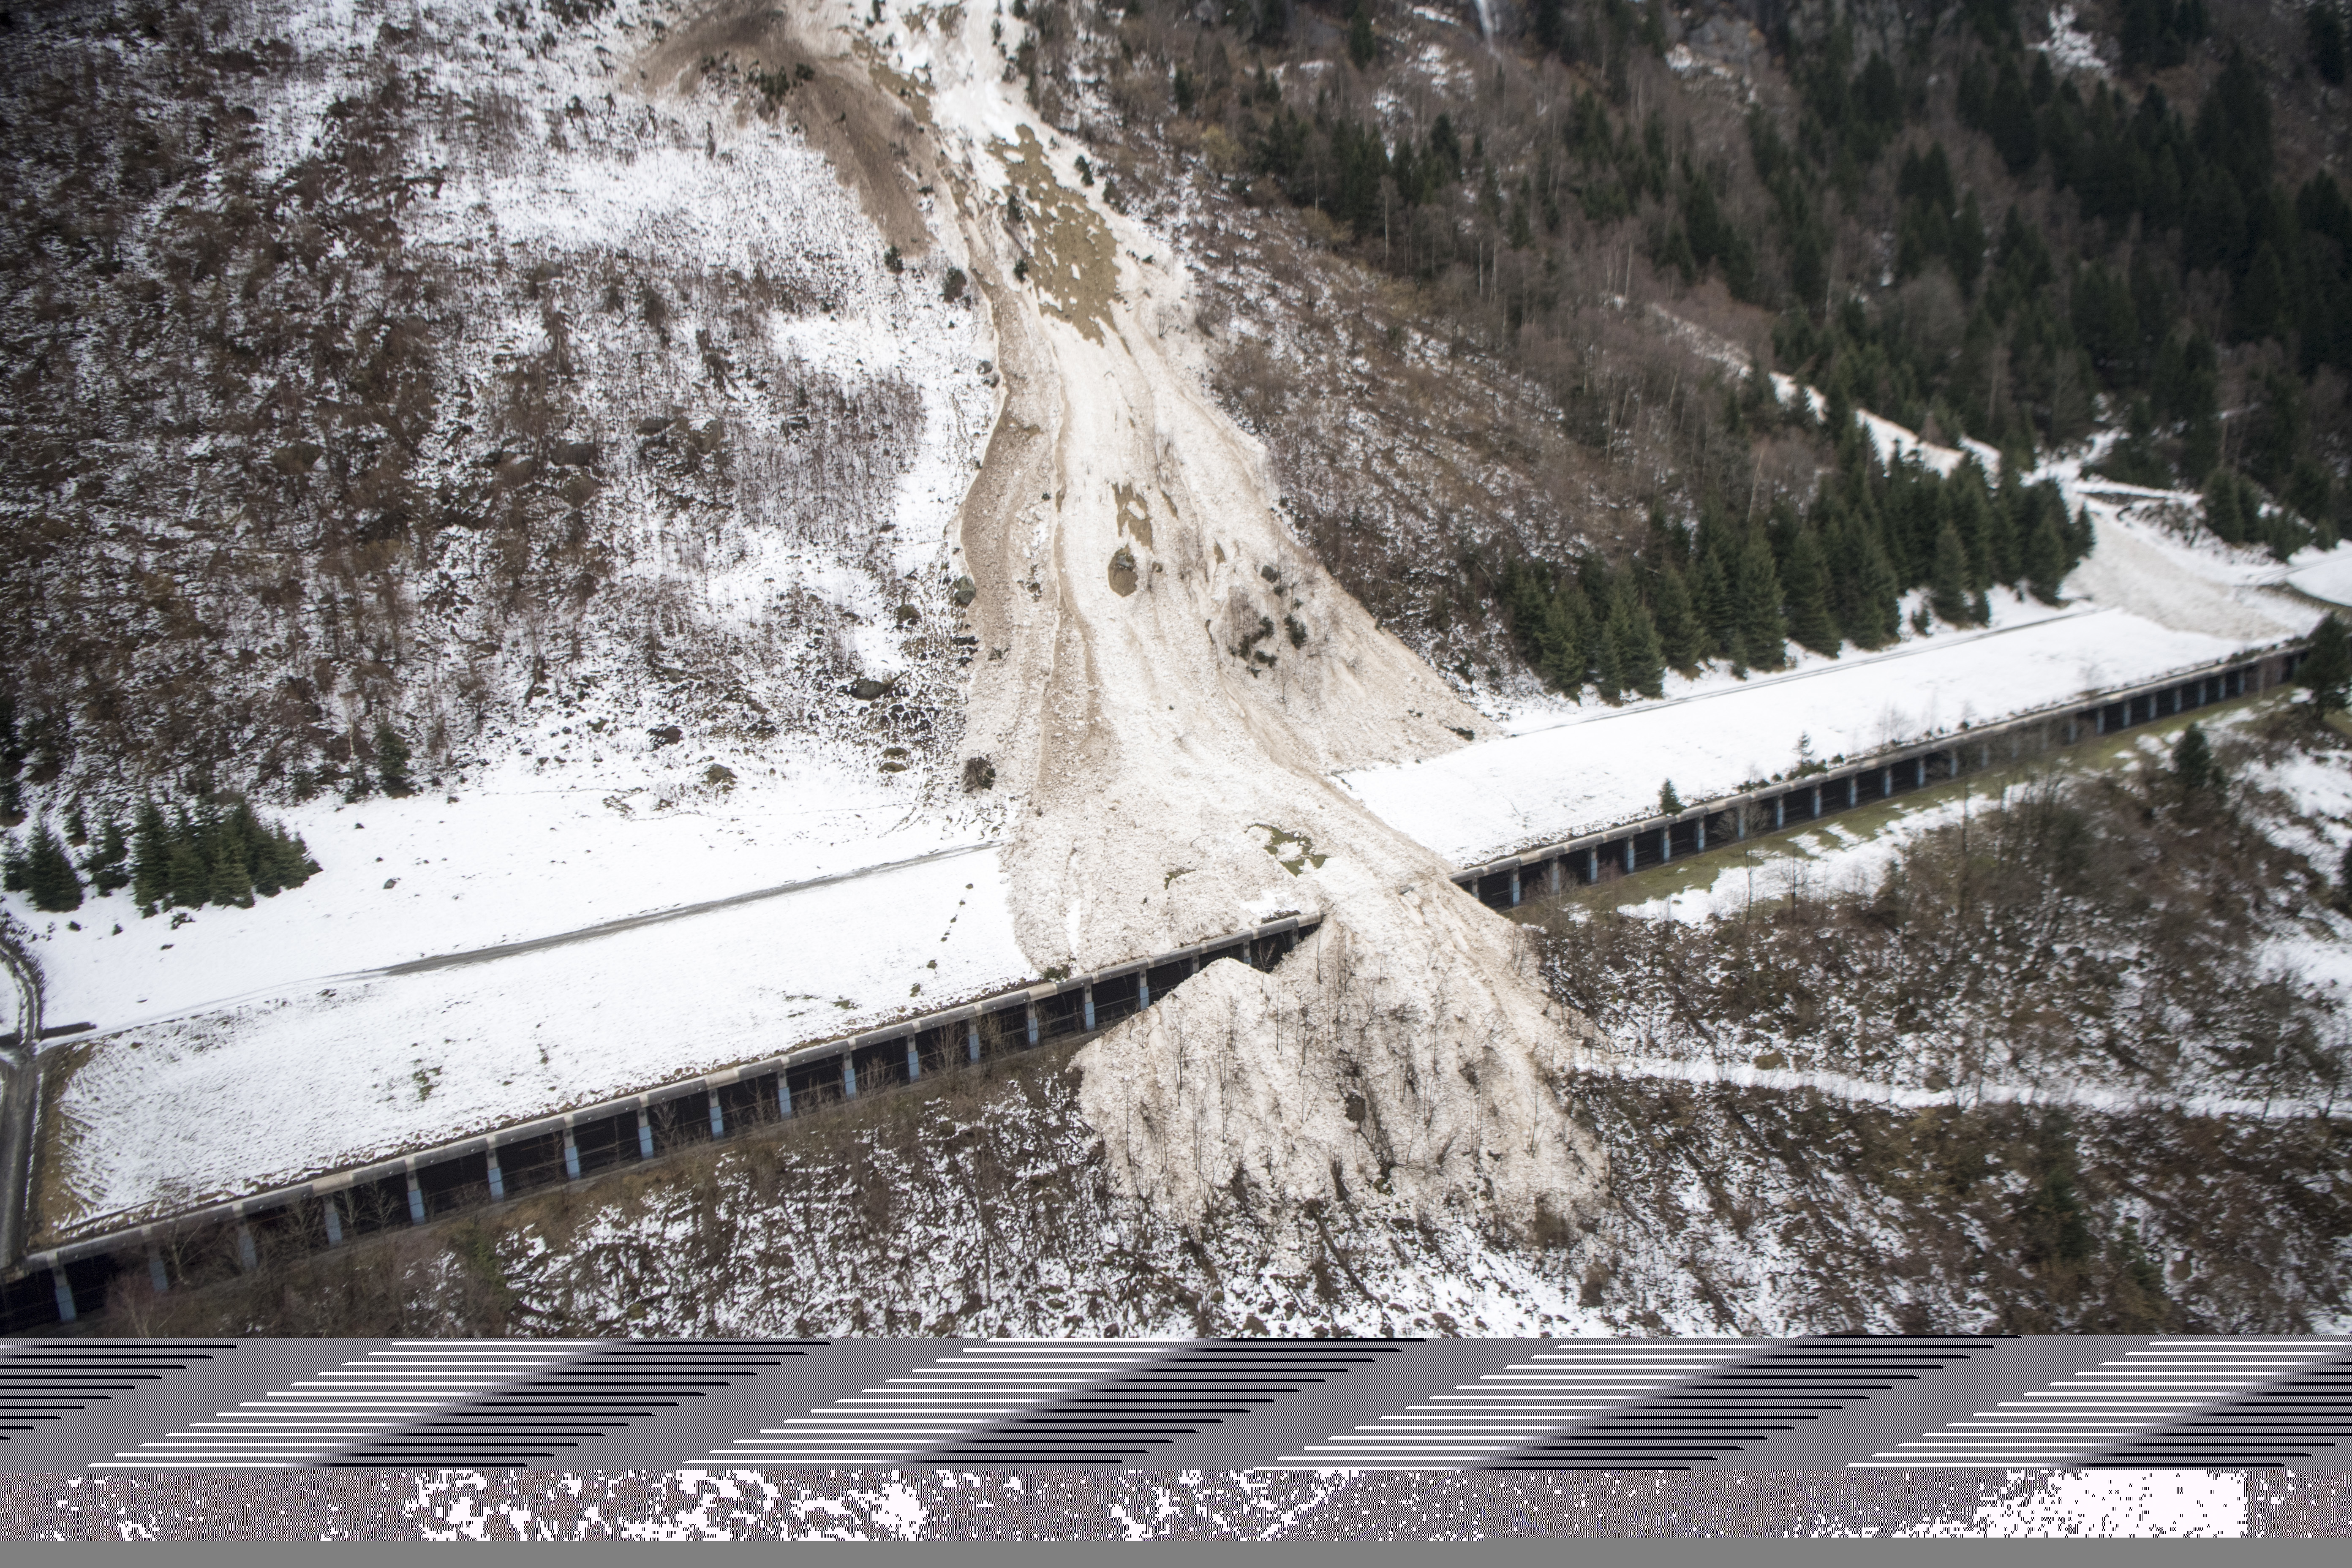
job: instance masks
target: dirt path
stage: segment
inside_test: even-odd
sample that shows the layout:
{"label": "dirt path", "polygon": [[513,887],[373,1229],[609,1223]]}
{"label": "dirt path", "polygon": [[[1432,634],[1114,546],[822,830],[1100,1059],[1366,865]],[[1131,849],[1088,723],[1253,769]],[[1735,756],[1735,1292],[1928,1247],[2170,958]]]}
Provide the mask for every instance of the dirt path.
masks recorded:
{"label": "dirt path", "polygon": [[[1028,116],[976,9],[917,22],[871,76],[930,129],[915,175],[954,193],[955,231],[933,237],[975,277],[993,313],[1004,404],[961,515],[961,558],[978,587],[967,751],[990,760],[1004,810],[1015,932],[1045,973],[1171,948],[1287,910],[1320,910],[1324,928],[1273,976],[1221,964],[1081,1054],[1085,1104],[1123,1185],[1184,1215],[1235,1192],[1294,1206],[1319,1199],[1491,1214],[1536,1231],[1574,1223],[1603,1182],[1601,1152],[1576,1122],[1567,1087],[1590,1028],[1547,997],[1517,931],[1449,884],[1441,859],[1385,826],[1329,781],[1332,771],[1439,753],[1489,728],[1290,540],[1268,492],[1262,453],[1203,395],[1206,365],[1181,271],[1162,237],[1111,211],[1075,171],[1077,153]],[[826,37],[865,40],[842,14]]]}

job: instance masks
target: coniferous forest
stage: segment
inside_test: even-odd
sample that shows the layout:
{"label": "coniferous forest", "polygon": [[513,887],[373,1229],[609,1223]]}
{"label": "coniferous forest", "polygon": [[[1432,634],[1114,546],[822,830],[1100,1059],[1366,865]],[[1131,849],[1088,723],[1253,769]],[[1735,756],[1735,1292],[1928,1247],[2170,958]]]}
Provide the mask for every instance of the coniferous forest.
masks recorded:
{"label": "coniferous forest", "polygon": [[[1507,618],[1513,649],[1552,689],[1654,691],[1664,671],[1710,661],[1771,668],[1786,646],[1876,647],[1898,635],[1899,596],[1922,588],[1934,620],[1969,625],[1995,584],[2052,598],[2092,541],[2050,494],[2008,479],[2098,437],[2087,465],[2105,479],[2200,495],[2213,536],[2278,556],[2335,542],[2352,523],[2352,205],[2334,164],[2346,51],[2344,9],[2329,0],[2294,6],[2291,27],[2254,7],[2196,0],[2124,0],[2077,8],[2099,58],[2063,58],[2042,15],[2012,0],[1965,0],[1896,8],[1814,4],[1736,7],[1786,84],[1732,108],[1675,50],[1708,9],[1605,0],[1532,0],[1517,46],[1467,101],[1415,95],[1410,48],[1380,6],[1234,0],[1212,19],[1199,7],[1140,31],[1173,60],[1169,102],[1236,196],[1299,212],[1315,241],[1389,279],[1445,354],[1507,364],[1551,405],[1511,431],[1514,451],[1558,432],[1592,456],[1569,491],[1517,509],[1518,519],[1454,521],[1452,580],[1400,584],[1379,552],[1354,546],[1381,499],[1332,481],[1308,531],[1358,593],[1434,653],[1460,623]],[[1756,385],[1703,392],[1626,328],[1650,302],[1731,331],[1757,362]],[[1864,409],[1948,447],[1973,441],[2000,458],[1947,479],[1879,469],[1841,433]],[[1827,416],[1794,421],[1759,391],[1766,369],[1815,387]],[[1279,405],[1285,384],[1244,352],[1232,383],[1244,414]],[[1810,439],[1821,477],[1757,469],[1796,434]]]}
{"label": "coniferous forest", "polygon": [[164,807],[147,798],[135,808],[129,826],[112,815],[92,824],[79,805],[68,809],[62,834],[45,819],[36,823],[20,841],[13,836],[5,843],[5,889],[26,893],[36,909],[64,913],[80,908],[86,889],[102,897],[129,887],[143,915],[171,908],[243,907],[303,883],[320,870],[301,838],[277,823],[266,823],[242,799],[222,805]]}
{"label": "coniferous forest", "polygon": [[2053,602],[2061,581],[2090,547],[2086,521],[2069,517],[2054,484],[2021,485],[2010,468],[1996,484],[1972,461],[1944,476],[1918,462],[1881,463],[1859,428],[1846,424],[1837,463],[1804,510],[1782,500],[1744,526],[1706,507],[1695,529],[1655,517],[1650,551],[1619,566],[1592,555],[1564,566],[1517,562],[1503,571],[1508,611],[1519,652],[1550,688],[1574,696],[1589,682],[1605,701],[1660,694],[1665,670],[1688,674],[1717,659],[1737,671],[1782,668],[1790,644],[1832,657],[1846,644],[1868,650],[1893,643],[1902,632],[1900,596],[1913,589],[1927,590],[1914,619],[1967,627],[1989,617],[1988,591],[1998,584]]}

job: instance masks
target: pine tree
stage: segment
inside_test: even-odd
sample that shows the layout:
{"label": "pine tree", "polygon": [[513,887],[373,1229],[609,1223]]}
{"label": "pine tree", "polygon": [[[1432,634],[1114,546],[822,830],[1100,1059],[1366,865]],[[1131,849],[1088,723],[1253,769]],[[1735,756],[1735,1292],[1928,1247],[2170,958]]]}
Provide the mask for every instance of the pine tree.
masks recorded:
{"label": "pine tree", "polygon": [[1722,552],[1709,547],[1702,555],[1691,583],[1693,607],[1704,636],[1701,658],[1720,657],[1728,660],[1736,669],[1745,668],[1747,660],[1738,635],[1736,606],[1723,565]]}
{"label": "pine tree", "polygon": [[2312,704],[2319,716],[2346,709],[2348,686],[2352,688],[2352,646],[2347,646],[2347,627],[2332,610],[2323,616],[2311,634],[2312,648],[2296,669],[2296,682],[2312,692]]}
{"label": "pine tree", "polygon": [[1835,658],[1842,640],[1830,611],[1825,564],[1820,542],[1811,525],[1799,531],[1790,551],[1784,582],[1787,608],[1787,626],[1790,637],[1810,650]]}
{"label": "pine tree", "polygon": [[2193,794],[2210,791],[2219,781],[2210,744],[2200,724],[2190,723],[2175,744],[2172,759],[2172,773],[2185,793]]}
{"label": "pine tree", "polygon": [[1670,562],[1659,570],[1653,589],[1651,608],[1658,634],[1662,658],[1668,666],[1684,674],[1693,673],[1703,657],[1704,629],[1696,614],[1688,587],[1675,566]]}
{"label": "pine tree", "polygon": [[77,798],[69,804],[64,818],[65,837],[68,845],[80,847],[88,844],[89,835],[86,820],[80,801]]}
{"label": "pine tree", "polygon": [[1937,535],[1929,584],[1930,603],[1937,616],[1955,626],[1973,625],[1975,618],[1969,563],[1957,527],[1948,520]]}
{"label": "pine tree", "polygon": [[1556,655],[1558,623],[1552,610],[1550,596],[1544,592],[1536,570],[1524,563],[1514,563],[1505,569],[1503,598],[1510,617],[1514,641],[1523,659],[1541,676],[1546,675]]}
{"label": "pine tree", "polygon": [[1360,68],[1369,67],[1378,56],[1378,44],[1370,12],[1369,0],[1358,0],[1349,21],[1347,36],[1347,47],[1351,59]]}
{"label": "pine tree", "polygon": [[226,820],[226,836],[233,845],[247,879],[248,893],[270,897],[281,889],[270,877],[267,854],[268,834],[247,803],[240,800]]}
{"label": "pine tree", "polygon": [[26,892],[35,908],[50,912],[65,912],[79,909],[83,901],[83,888],[64,844],[45,820],[35,827],[26,852]]}
{"label": "pine tree", "polygon": [[251,875],[236,836],[224,826],[212,834],[208,855],[207,901],[217,906],[250,908],[255,900]]}
{"label": "pine tree", "polygon": [[10,892],[25,892],[29,887],[29,860],[26,850],[13,834],[0,841],[0,888]]}
{"label": "pine tree", "polygon": [[2220,539],[2228,543],[2244,543],[2249,532],[2242,512],[2240,483],[2229,469],[2217,468],[2209,476],[2204,486],[2203,500],[2207,527]]}
{"label": "pine tree", "polygon": [[271,829],[265,850],[270,879],[282,889],[298,888],[321,868],[309,856],[305,842],[298,836],[289,834],[281,824]]}
{"label": "pine tree", "polygon": [[1587,650],[1590,637],[1582,594],[1571,583],[1566,591],[1553,595],[1544,611],[1548,623],[1546,661],[1542,670],[1545,679],[1557,689],[1572,696],[1578,694],[1588,679]]}
{"label": "pine tree", "polygon": [[1767,533],[1761,527],[1751,527],[1738,552],[1737,579],[1732,584],[1738,636],[1749,663],[1759,668],[1780,668],[1786,663],[1786,630],[1781,613],[1782,589]]}
{"label": "pine tree", "polygon": [[1659,806],[1661,814],[1671,816],[1679,814],[1685,808],[1670,778],[1663,783],[1659,795]]}
{"label": "pine tree", "polygon": [[414,794],[409,770],[411,749],[405,739],[388,722],[379,722],[375,732],[376,762],[381,786],[384,795],[396,798]]}
{"label": "pine tree", "polygon": [[[1988,557],[1994,510],[1980,479],[1971,472],[1969,478],[1945,487],[1952,499],[1949,520],[1962,549],[1966,592],[1971,596],[1990,586],[1992,580]],[[1941,569],[1941,540],[1937,540],[1937,571]]]}
{"label": "pine tree", "polygon": [[1621,626],[1614,637],[1618,644],[1621,669],[1626,684],[1643,696],[1655,699],[1663,694],[1664,660],[1658,633],[1650,614],[1634,591],[1630,572],[1619,577],[1618,609]]}
{"label": "pine tree", "polygon": [[2041,516],[2026,538],[2022,563],[2024,574],[2035,596],[2051,605],[2060,603],[2060,584],[2069,568],[2066,549],[2056,519],[2046,508],[2037,509]]}
{"label": "pine tree", "polygon": [[152,799],[143,800],[136,815],[131,861],[132,898],[147,914],[170,903],[170,837],[162,810]]}
{"label": "pine tree", "polygon": [[210,870],[198,841],[197,829],[184,806],[178,812],[167,843],[165,860],[166,896],[163,901],[174,907],[199,908],[206,902],[210,893]]}
{"label": "pine tree", "polygon": [[1860,629],[1847,632],[1859,647],[1876,649],[1896,641],[1901,630],[1901,584],[1876,538],[1865,534],[1863,543],[1864,559],[1858,596],[1860,605]]}
{"label": "pine tree", "polygon": [[1604,701],[1618,701],[1622,672],[1616,672],[1608,637],[1609,576],[1605,564],[1589,557],[1561,585],[1562,606],[1582,635],[1580,662]]}
{"label": "pine tree", "polygon": [[1607,609],[1601,619],[1593,665],[1596,688],[1604,701],[1613,704],[1622,701],[1625,687],[1630,684],[1627,662],[1632,634],[1622,595],[1612,581],[1597,598]]}
{"label": "pine tree", "polygon": [[[2013,469],[2005,469],[2000,492],[1991,500],[1984,521],[1983,563],[1979,576],[1992,583],[2013,584],[2023,575],[2021,561],[2021,519],[2029,516],[2033,509],[2016,481]],[[1990,584],[1980,580],[1979,588]]]}
{"label": "pine tree", "polygon": [[83,863],[93,890],[100,896],[110,895],[126,886],[131,878],[128,868],[129,849],[121,822],[110,814],[97,835],[97,842]]}

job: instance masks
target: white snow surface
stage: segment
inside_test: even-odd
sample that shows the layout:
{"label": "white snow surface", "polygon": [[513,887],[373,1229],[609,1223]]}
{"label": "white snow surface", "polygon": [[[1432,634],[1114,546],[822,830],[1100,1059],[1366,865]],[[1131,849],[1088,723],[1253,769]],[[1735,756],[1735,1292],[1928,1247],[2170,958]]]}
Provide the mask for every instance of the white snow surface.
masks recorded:
{"label": "white snow surface", "polygon": [[2352,542],[2347,542],[2325,552],[2311,551],[2296,556],[2296,568],[2284,579],[2290,586],[2307,596],[2336,605],[2352,606]]}
{"label": "white snow surface", "polygon": [[[281,814],[324,869],[303,885],[245,910],[211,907],[142,919],[127,891],[87,900],[70,918],[16,910],[42,937],[47,1015],[53,1024],[89,1023],[106,1032],[383,966],[555,935],[628,916],[696,904],[982,843],[976,823],[950,821],[921,809],[914,789],[809,752],[772,747],[754,756],[730,750],[721,762],[740,781],[724,793],[701,782],[716,753],[698,748],[647,749],[644,736],[598,740],[599,760],[551,771],[520,755],[489,770],[484,786],[347,805],[320,800]],[[550,773],[587,775],[557,784]]]}
{"label": "white snow surface", "polygon": [[294,989],[112,1037],[72,1076],[58,1107],[64,1131],[45,1194],[60,1231],[101,1228],[365,1163],[401,1151],[615,1096],[1003,988],[1027,972],[1012,935],[996,852],[983,847],[741,904],[479,963]]}
{"label": "white snow surface", "polygon": [[2053,8],[2047,16],[2049,37],[2045,49],[2054,67],[2063,71],[2105,75],[2105,67],[2094,37],[2078,24],[2077,8],[2071,4]]}
{"label": "white snow surface", "polygon": [[1340,782],[1381,816],[1461,866],[1655,814],[1663,783],[1694,805],[1788,773],[1803,761],[1851,757],[2065,702],[2087,691],[2147,679],[2223,658],[2247,645],[2243,640],[2171,630],[2120,610],[2085,610],[1969,634],[1947,634],[1738,683],[1714,679],[1664,700],[1580,717],[1416,763],[1344,773]]}

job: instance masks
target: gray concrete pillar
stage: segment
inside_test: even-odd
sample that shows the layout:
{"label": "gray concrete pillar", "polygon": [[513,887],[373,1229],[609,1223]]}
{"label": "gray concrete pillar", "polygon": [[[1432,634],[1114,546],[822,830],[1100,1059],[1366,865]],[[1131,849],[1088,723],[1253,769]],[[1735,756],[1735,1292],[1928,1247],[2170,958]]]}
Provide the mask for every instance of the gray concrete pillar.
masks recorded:
{"label": "gray concrete pillar", "polygon": [[[650,1160],[655,1154],[655,1142],[647,1109],[640,1108],[636,1114],[639,1150],[641,1158]],[[790,1089],[783,1075],[779,1073],[780,1100],[783,1114],[790,1115]]]}
{"label": "gray concrete pillar", "polygon": [[325,1231],[330,1247],[340,1246],[344,1239],[341,1211],[341,1200],[339,1194],[330,1194],[323,1202],[323,1218]]}
{"label": "gray concrete pillar", "polygon": [[1083,987],[1082,998],[1083,1028],[1090,1033],[1097,1027],[1093,988],[1090,983]]}
{"label": "gray concrete pillar", "polygon": [[1552,896],[1557,897],[1563,892],[1565,878],[1561,858],[1556,857],[1548,862],[1548,891]]}
{"label": "gray concrete pillar", "polygon": [[1696,852],[1704,853],[1706,847],[1706,818],[1703,816],[1696,820],[1695,831],[1695,841]]}
{"label": "gray concrete pillar", "polygon": [[415,1170],[412,1166],[405,1173],[409,1213],[413,1224],[423,1224],[425,1218],[425,1205],[419,1181]]}
{"label": "gray concrete pillar", "polygon": [[714,1087],[707,1089],[709,1117],[711,1134],[714,1140],[725,1136],[725,1124],[722,1102],[719,1090]]}
{"label": "gray concrete pillar", "polygon": [[1634,870],[1636,855],[1636,838],[1631,834],[1624,842],[1624,870],[1630,874]]}
{"label": "gray concrete pillar", "polygon": [[854,1099],[857,1093],[857,1079],[853,1057],[845,1052],[842,1058],[844,1098]]}
{"label": "gray concrete pillar", "polygon": [[1810,805],[1810,819],[1819,819],[1822,814],[1822,794],[1821,784],[1811,785]]}
{"label": "gray concrete pillar", "polygon": [[1672,850],[1671,835],[1672,824],[1668,823],[1660,829],[1661,840],[1660,864],[1664,865],[1671,862]]}
{"label": "gray concrete pillar", "polygon": [[501,1168],[495,1144],[486,1150],[486,1166],[489,1191],[493,1201],[502,1201],[506,1196]]}
{"label": "gray concrete pillar", "polygon": [[1588,885],[1597,884],[1599,880],[1598,868],[1598,847],[1589,847],[1587,853],[1587,872],[1585,879]]}
{"label": "gray concrete pillar", "polygon": [[1745,841],[1748,806],[1744,804],[1734,810],[1734,831],[1735,841]]}
{"label": "gray concrete pillar", "polygon": [[153,1294],[160,1296],[167,1293],[169,1282],[164,1263],[158,1250],[151,1247],[147,1253],[148,1272]]}
{"label": "gray concrete pillar", "polygon": [[1515,908],[1521,904],[1522,889],[1520,870],[1516,867],[1509,872],[1509,906]]}
{"label": "gray concrete pillar", "polygon": [[916,1037],[910,1035],[907,1040],[906,1048],[908,1079],[911,1082],[918,1080],[921,1075],[919,1055]]}
{"label": "gray concrete pillar", "polygon": [[77,1311],[71,1289],[63,1268],[52,1268],[51,1272],[54,1298],[60,1321],[69,1323],[77,1320]]}
{"label": "gray concrete pillar", "polygon": [[575,1137],[572,1129],[567,1126],[563,1131],[562,1143],[565,1171],[568,1180],[579,1180],[582,1173]]}
{"label": "gray concrete pillar", "polygon": [[1040,1026],[1038,1008],[1033,1000],[1025,1005],[1027,1044],[1033,1047],[1040,1042]]}
{"label": "gray concrete pillar", "polygon": [[1858,775],[1849,774],[1845,779],[1847,798],[1846,806],[1850,809],[1858,805]]}
{"label": "gray concrete pillar", "polygon": [[977,1018],[967,1022],[967,1047],[968,1061],[977,1064],[981,1058],[981,1037]]}
{"label": "gray concrete pillar", "polygon": [[241,1266],[245,1271],[251,1272],[257,1268],[257,1250],[249,1226],[240,1218],[236,1229],[238,1253]]}
{"label": "gray concrete pillar", "polygon": [[1150,1006],[1150,998],[1148,972],[1139,970],[1136,973],[1138,1005],[1139,1011]]}
{"label": "gray concrete pillar", "polygon": [[1894,770],[1891,763],[1882,769],[1882,798],[1890,798],[1895,792],[1893,778]]}
{"label": "gray concrete pillar", "polygon": [[1783,794],[1773,798],[1773,825],[1775,831],[1785,827],[1785,810],[1787,796]]}

